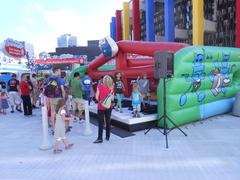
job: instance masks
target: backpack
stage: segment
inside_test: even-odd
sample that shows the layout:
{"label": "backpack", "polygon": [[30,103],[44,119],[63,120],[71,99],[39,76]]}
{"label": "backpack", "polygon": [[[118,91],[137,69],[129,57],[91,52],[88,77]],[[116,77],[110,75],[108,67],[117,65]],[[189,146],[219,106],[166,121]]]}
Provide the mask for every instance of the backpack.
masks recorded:
{"label": "backpack", "polygon": [[57,83],[57,79],[56,79],[52,77],[53,78],[48,79],[50,80],[48,81],[44,91],[45,96],[49,97],[50,98],[55,98],[60,97],[62,96],[61,87],[60,88],[58,81]]}

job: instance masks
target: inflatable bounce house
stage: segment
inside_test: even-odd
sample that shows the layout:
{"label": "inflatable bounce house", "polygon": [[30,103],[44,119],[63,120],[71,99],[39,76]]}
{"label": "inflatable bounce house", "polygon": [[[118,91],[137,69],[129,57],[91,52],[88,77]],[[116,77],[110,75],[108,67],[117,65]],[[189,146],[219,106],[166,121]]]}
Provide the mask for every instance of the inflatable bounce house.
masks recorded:
{"label": "inflatable bounce house", "polygon": [[[240,91],[240,49],[236,48],[217,47],[197,46],[190,46],[181,49],[174,54],[174,77],[166,80],[166,105],[167,115],[178,125],[180,125],[199,120],[205,119],[215,115],[231,112],[235,94]],[[163,82],[161,79],[158,86],[158,113],[161,117],[163,113],[163,104],[161,100],[163,99],[163,94],[162,90]],[[168,127],[172,127],[172,125],[168,123]]]}
{"label": "inflatable bounce house", "polygon": [[[195,121],[200,120],[219,114],[230,112],[234,101],[235,94],[240,91],[240,49],[236,48],[201,46],[192,46],[182,43],[151,42],[131,41],[120,41],[116,43],[109,37],[105,37],[99,44],[102,54],[90,63],[87,67],[83,66],[75,70],[83,74],[86,70],[95,81],[107,74],[114,75],[117,71],[122,71],[122,77],[125,87],[124,96],[129,97],[131,93],[131,88],[130,83],[143,73],[147,73],[147,76],[150,83],[150,88],[151,94],[156,94],[155,99],[158,105],[158,118],[163,115],[163,79],[158,79],[154,78],[154,54],[156,51],[173,53],[173,62],[172,76],[166,79],[166,113],[177,125],[181,125]],[[104,64],[115,58],[115,66],[104,66]],[[167,128],[173,128],[173,125],[167,121]],[[158,125],[162,127],[163,123],[160,119]]]}

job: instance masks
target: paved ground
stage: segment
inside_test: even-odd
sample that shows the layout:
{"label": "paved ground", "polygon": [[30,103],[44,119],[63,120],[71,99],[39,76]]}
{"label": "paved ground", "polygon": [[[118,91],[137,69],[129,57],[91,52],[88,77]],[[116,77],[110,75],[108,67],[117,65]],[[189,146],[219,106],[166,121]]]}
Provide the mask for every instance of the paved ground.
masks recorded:
{"label": "paved ground", "polygon": [[52,150],[44,151],[39,150],[42,140],[41,119],[40,110],[34,112],[36,116],[27,118],[19,113],[4,115],[0,114],[0,133],[1,137],[0,150],[0,180],[11,179],[31,179],[36,180],[41,179],[72,180],[128,180],[145,179],[150,180],[154,179],[167,180],[236,180],[240,180],[240,118],[234,117],[230,115],[223,115],[206,120],[201,123],[190,124],[181,128],[189,135],[187,137],[183,136],[178,130],[173,130],[169,135],[169,149],[165,149],[165,138],[156,130],[152,130],[145,136],[143,131],[135,133],[137,135],[127,138],[122,138],[112,135],[110,142],[105,142],[102,144],[92,144],[97,135],[97,127],[91,126],[93,133],[91,136],[82,136],[84,125],[76,123],[72,132],[68,134],[69,140],[75,144],[74,148],[57,155],[52,154]]}

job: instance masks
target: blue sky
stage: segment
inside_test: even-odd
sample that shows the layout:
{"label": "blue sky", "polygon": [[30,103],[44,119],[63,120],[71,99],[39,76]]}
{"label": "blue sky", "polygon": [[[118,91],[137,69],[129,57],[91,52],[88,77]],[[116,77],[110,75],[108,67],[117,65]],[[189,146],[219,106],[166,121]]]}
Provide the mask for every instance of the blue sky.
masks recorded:
{"label": "blue sky", "polygon": [[78,45],[86,45],[88,39],[89,40],[100,39],[109,34],[109,24],[112,16],[115,16],[115,11],[122,8],[123,1],[128,2],[128,0],[7,0],[1,1],[0,20],[1,24],[0,29],[0,43],[7,38],[11,38],[22,41],[24,40],[33,44],[34,44],[35,52],[38,53],[42,51],[54,51],[57,44],[57,37],[62,34],[69,33],[78,37]]}

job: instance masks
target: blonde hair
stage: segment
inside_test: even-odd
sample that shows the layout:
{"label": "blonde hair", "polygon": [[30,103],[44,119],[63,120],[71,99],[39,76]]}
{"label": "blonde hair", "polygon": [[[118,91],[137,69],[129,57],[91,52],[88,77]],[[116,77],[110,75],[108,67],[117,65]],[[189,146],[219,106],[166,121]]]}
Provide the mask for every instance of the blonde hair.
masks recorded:
{"label": "blonde hair", "polygon": [[138,84],[137,83],[133,83],[133,89],[138,88],[139,88]]}
{"label": "blonde hair", "polygon": [[2,93],[1,91],[1,96],[5,96],[6,94],[7,93],[3,91]]}
{"label": "blonde hair", "polygon": [[27,79],[27,75],[25,73],[23,76],[22,74],[21,80],[22,80],[26,81]]}
{"label": "blonde hair", "polygon": [[103,78],[103,84],[108,87],[109,87],[113,86],[113,82],[112,78],[108,75],[105,75]]}

